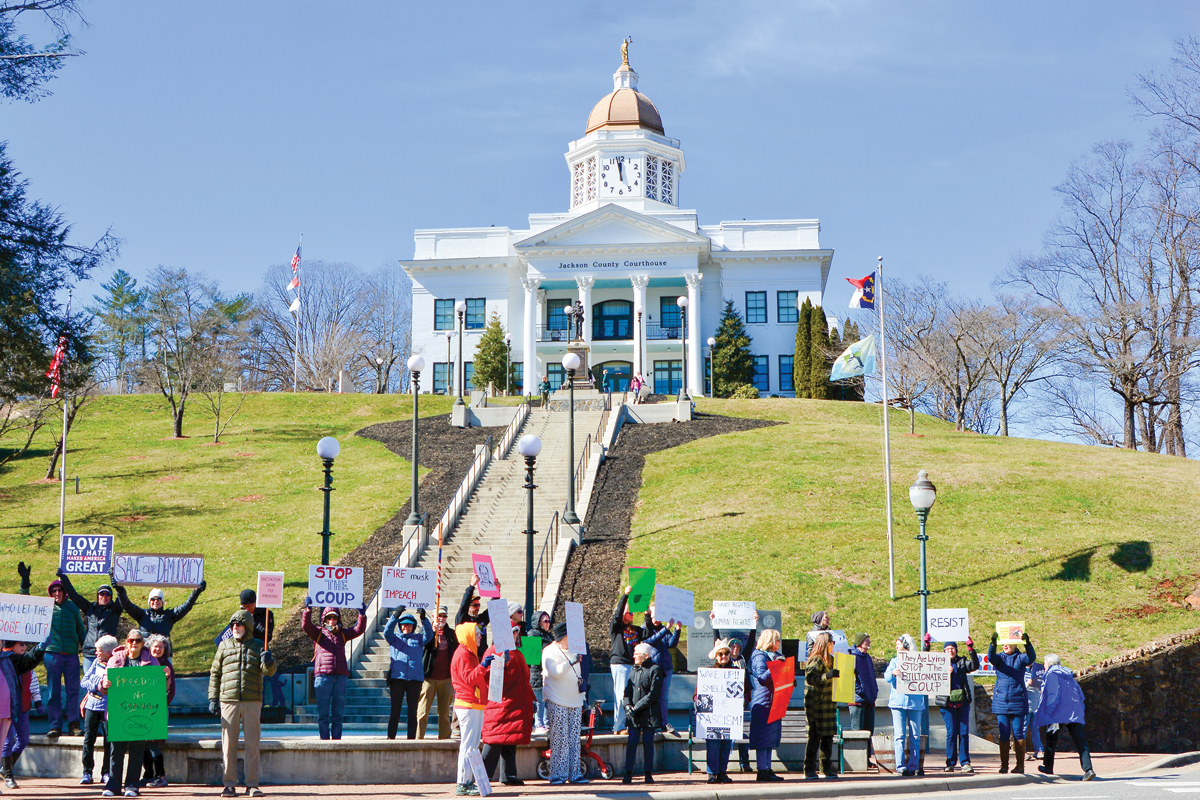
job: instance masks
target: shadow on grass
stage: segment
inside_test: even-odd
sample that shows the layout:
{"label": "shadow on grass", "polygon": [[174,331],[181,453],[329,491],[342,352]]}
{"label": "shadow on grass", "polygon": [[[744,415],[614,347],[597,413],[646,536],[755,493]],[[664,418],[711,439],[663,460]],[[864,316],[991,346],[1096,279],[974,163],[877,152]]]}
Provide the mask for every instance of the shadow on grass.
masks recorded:
{"label": "shadow on grass", "polygon": [[1145,572],[1153,565],[1153,559],[1150,542],[1142,540],[1123,543],[1117,546],[1116,550],[1110,557],[1111,561],[1126,572]]}
{"label": "shadow on grass", "polygon": [[740,516],[745,512],[731,511],[717,514],[711,516],[694,519],[652,530],[636,536],[630,535],[631,540],[639,540],[661,534],[674,529],[707,521],[707,520]]}
{"label": "shadow on grass", "polygon": [[[67,517],[66,526],[77,529],[85,525],[87,530],[119,533],[127,533],[136,522],[122,522],[121,517],[136,515],[159,521],[215,514],[219,512],[219,508],[193,508],[140,505],[134,509],[123,509],[118,511],[94,512],[77,517]],[[48,537],[57,536],[59,525],[57,518],[54,522],[7,525],[0,525],[0,532],[27,532],[25,541],[40,551]]]}

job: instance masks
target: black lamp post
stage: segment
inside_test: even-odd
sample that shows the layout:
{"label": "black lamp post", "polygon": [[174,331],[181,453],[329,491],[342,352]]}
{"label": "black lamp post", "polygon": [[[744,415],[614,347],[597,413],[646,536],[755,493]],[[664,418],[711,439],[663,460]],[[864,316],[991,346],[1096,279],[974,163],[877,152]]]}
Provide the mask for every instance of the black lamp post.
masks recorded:
{"label": "black lamp post", "polygon": [[569,400],[568,431],[568,489],[567,506],[563,516],[563,522],[577,526],[580,522],[575,509],[575,471],[574,448],[574,374],[581,364],[581,360],[577,354],[568,352],[562,359],[562,364],[568,374]]}
{"label": "black lamp post", "polygon": [[509,396],[510,392],[511,353],[511,336],[506,335],[505,339],[506,347],[506,363],[505,386],[505,396]]}
{"label": "black lamp post", "polygon": [[526,468],[526,482],[524,487],[527,491],[527,525],[526,530],[527,540],[526,588],[525,603],[526,611],[525,616],[527,620],[533,620],[534,606],[534,540],[536,533],[534,526],[534,508],[533,491],[536,487],[533,483],[533,476],[536,458],[541,448],[541,439],[534,434],[525,434],[518,442],[518,453],[524,457]]}
{"label": "black lamp post", "polygon": [[455,307],[458,319],[458,370],[459,376],[457,397],[454,405],[459,406],[464,405],[463,396],[463,390],[465,382],[465,367],[462,356],[464,319],[467,306],[465,302],[460,300]]}
{"label": "black lamp post", "polygon": [[681,311],[682,350],[683,352],[683,386],[682,399],[685,401],[690,401],[690,397],[688,393],[688,375],[687,352],[687,308],[689,302],[687,296],[680,296],[677,300],[677,305]]}
{"label": "black lamp post", "polygon": [[412,443],[411,451],[412,471],[412,479],[410,513],[405,525],[420,525],[420,519],[418,499],[418,417],[419,377],[425,366],[424,358],[419,355],[413,355],[408,359],[407,364],[410,372],[413,396]]}
{"label": "black lamp post", "polygon": [[916,538],[920,541],[920,580],[921,614],[920,626],[922,640],[927,631],[927,603],[928,593],[927,586],[926,531],[926,523],[928,514],[936,499],[936,488],[929,479],[926,470],[920,470],[915,481],[909,489],[910,500],[918,517],[920,532]]}
{"label": "black lamp post", "polygon": [[332,470],[334,461],[340,452],[340,444],[334,437],[323,437],[317,444],[317,454],[323,460],[324,478],[324,485],[319,489],[324,493],[323,508],[323,528],[320,534],[323,538],[322,547],[322,565],[329,565],[329,538],[332,534],[330,530],[330,494],[333,490],[332,483]]}
{"label": "black lamp post", "polygon": [[714,337],[710,337],[706,340],[710,350],[709,367],[709,399],[712,399],[713,395],[714,387],[713,362],[713,358],[716,341]]}
{"label": "black lamp post", "polygon": [[451,343],[454,336],[454,331],[447,331],[445,335],[447,344],[446,379],[446,384],[445,395],[448,396],[453,392],[453,371],[452,369],[453,363],[451,355]]}

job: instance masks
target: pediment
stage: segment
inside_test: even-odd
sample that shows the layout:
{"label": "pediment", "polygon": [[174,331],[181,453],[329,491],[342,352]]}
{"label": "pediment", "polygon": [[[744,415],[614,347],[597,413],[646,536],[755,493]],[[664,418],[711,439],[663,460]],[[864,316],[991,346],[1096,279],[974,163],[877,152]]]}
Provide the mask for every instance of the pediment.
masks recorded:
{"label": "pediment", "polygon": [[540,249],[565,250],[603,248],[626,245],[638,245],[679,246],[683,249],[709,248],[708,238],[662,222],[654,218],[616,205],[610,204],[532,236],[515,244],[515,249],[526,254]]}

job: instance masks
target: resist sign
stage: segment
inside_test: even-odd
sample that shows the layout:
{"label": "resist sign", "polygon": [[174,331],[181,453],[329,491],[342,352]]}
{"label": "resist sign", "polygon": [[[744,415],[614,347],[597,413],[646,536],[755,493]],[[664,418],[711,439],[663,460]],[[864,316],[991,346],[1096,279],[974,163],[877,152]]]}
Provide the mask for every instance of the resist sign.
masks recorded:
{"label": "resist sign", "polygon": [[896,691],[905,694],[919,694],[950,695],[950,670],[949,655],[944,653],[924,652],[897,652]]}
{"label": "resist sign", "polygon": [[436,570],[384,567],[381,584],[381,605],[386,608],[392,608],[403,605],[410,609],[424,609],[431,612],[435,607],[437,577]]}
{"label": "resist sign", "polygon": [[84,575],[99,576],[107,574],[112,565],[114,541],[114,535],[63,535],[60,540],[60,562],[59,567],[63,573],[70,575]]}
{"label": "resist sign", "polygon": [[54,603],[53,598],[24,595],[0,594],[0,638],[7,640],[29,642],[41,642],[47,639],[49,635]]}
{"label": "resist sign", "polygon": [[941,642],[959,642],[969,637],[968,609],[929,609],[928,614],[928,629],[934,641]]}
{"label": "resist sign", "polygon": [[308,595],[316,606],[359,609],[363,603],[363,569],[354,567],[310,565]]}

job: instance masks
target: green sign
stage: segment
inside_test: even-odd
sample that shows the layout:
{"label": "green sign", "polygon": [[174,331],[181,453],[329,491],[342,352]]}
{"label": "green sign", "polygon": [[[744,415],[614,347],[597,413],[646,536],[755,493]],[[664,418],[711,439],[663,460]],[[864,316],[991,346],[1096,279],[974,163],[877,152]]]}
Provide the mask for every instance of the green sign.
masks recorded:
{"label": "green sign", "polygon": [[629,568],[629,584],[631,588],[628,599],[627,610],[631,613],[647,612],[656,582],[656,570],[644,568]]}
{"label": "green sign", "polygon": [[163,668],[149,665],[108,669],[107,678],[112,684],[107,692],[108,736],[109,741],[153,741],[166,739],[168,734],[168,710],[166,677]]}
{"label": "green sign", "polygon": [[540,666],[541,662],[542,640],[541,636],[521,636],[520,650],[528,666]]}

